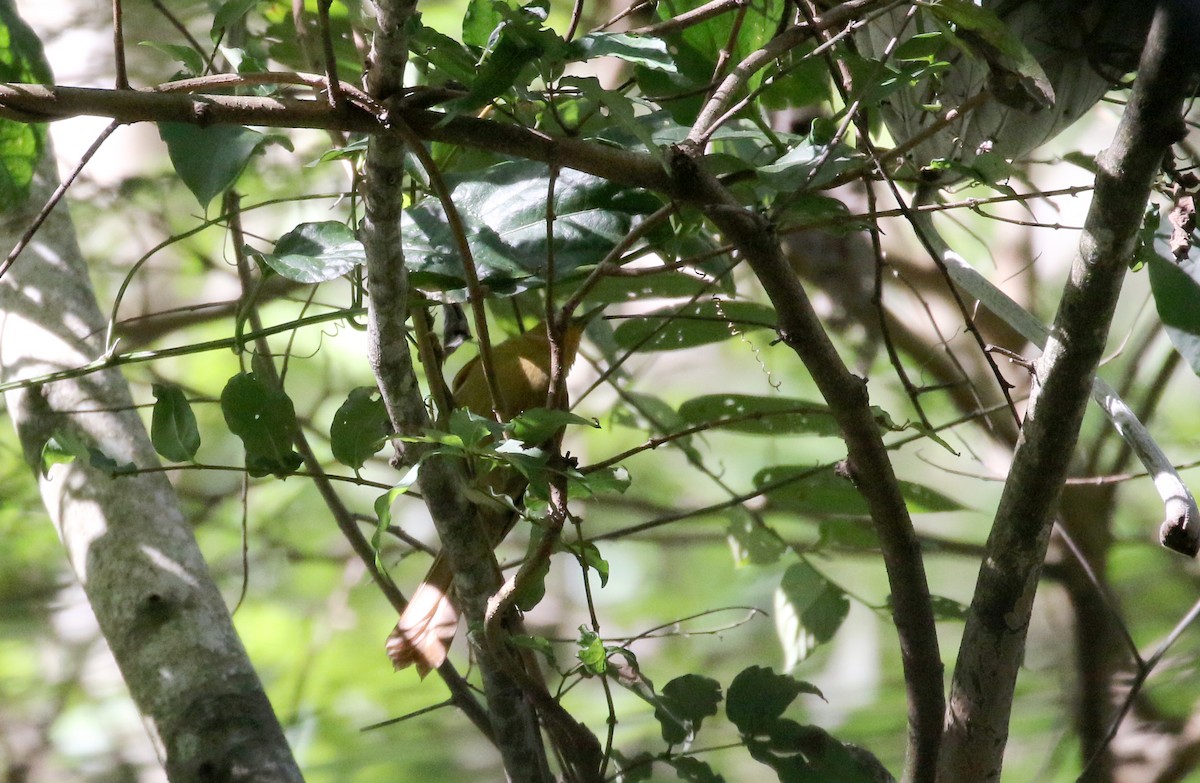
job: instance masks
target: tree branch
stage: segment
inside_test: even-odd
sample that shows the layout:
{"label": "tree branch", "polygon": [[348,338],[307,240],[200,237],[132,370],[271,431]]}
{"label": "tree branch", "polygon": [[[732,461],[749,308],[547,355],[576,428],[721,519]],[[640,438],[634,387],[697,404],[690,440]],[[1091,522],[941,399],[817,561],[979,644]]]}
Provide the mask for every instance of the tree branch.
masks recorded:
{"label": "tree branch", "polygon": [[[5,397],[30,466],[39,473],[43,500],[171,781],[303,780],[268,700],[236,633],[222,597],[213,582],[172,487],[162,472],[115,479],[80,459],[40,475],[42,446],[56,433],[69,433],[120,463],[157,466],[157,457],[119,371],[110,370],[11,391]],[[0,333],[0,379],[12,381],[86,363],[103,350],[95,335],[103,335],[105,320],[98,308],[65,205],[60,204],[50,215],[40,235],[0,285],[4,329]],[[13,244],[55,187],[54,155],[47,149],[26,204],[5,214],[0,222],[0,240]]]}
{"label": "tree branch", "polygon": [[1045,351],[1038,364],[1030,405],[989,540],[956,665],[939,768],[939,781],[994,781],[1000,776],[1016,677],[1023,655],[1030,613],[1050,534],[1053,508],[1059,497],[1123,279],[1148,195],[1167,148],[1184,135],[1181,110],[1193,82],[1181,11],[1172,3],[1160,3],[1131,97],[1112,146],[1098,158],[1097,187],[1076,258]]}
{"label": "tree branch", "polygon": [[[409,348],[407,327],[409,287],[401,234],[405,145],[400,133],[379,133],[370,139],[364,170],[365,218],[362,225],[362,239],[367,258],[369,359],[393,426],[398,433],[417,433],[429,423]],[[474,507],[465,497],[466,474],[462,463],[434,456],[421,462],[420,487],[454,574],[459,605],[469,624],[483,625],[488,599],[502,583],[497,562]],[[496,744],[510,781],[549,781],[549,769],[535,714],[517,683],[502,662],[502,651],[493,649],[485,639],[471,633],[472,647],[482,675]],[[402,96],[402,79],[407,57],[406,25],[415,11],[416,0],[385,0],[375,3],[378,28],[374,41],[367,83],[372,99],[382,106],[393,107]],[[417,464],[426,449],[421,444],[397,449],[396,464]]]}
{"label": "tree branch", "polygon": [[943,667],[939,651],[929,591],[919,544],[870,405],[865,382],[849,372],[834,348],[765,218],[741,206],[726,190],[680,151],[673,161],[673,169],[682,187],[705,205],[706,215],[736,247],[758,278],[776,310],[780,339],[796,352],[820,390],[840,428],[846,444],[848,473],[866,502],[878,536],[892,592],[892,613],[900,641],[908,701],[908,745],[903,779],[909,783],[934,780],[944,712]]}

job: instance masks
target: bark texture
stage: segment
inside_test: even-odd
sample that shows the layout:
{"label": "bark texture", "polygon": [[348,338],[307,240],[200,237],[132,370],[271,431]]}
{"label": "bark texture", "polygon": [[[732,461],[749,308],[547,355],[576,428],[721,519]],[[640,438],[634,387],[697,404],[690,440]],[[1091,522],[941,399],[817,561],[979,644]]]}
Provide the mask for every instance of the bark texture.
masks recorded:
{"label": "bark texture", "polygon": [[[43,500],[169,776],[174,783],[225,781],[298,781],[303,780],[261,684],[235,632],[226,606],[211,577],[170,484],[162,473],[112,478],[82,460],[53,466],[44,476],[39,470],[43,446],[55,433],[68,433],[121,464],[131,462],[142,468],[159,464],[122,375],[111,369],[7,392],[6,401],[28,461],[38,476]],[[0,283],[0,381],[9,382],[83,366],[102,355],[105,320],[98,307],[65,205],[61,203]],[[58,183],[53,158],[49,153],[41,164],[29,203],[0,217],[0,244],[11,248]]]}

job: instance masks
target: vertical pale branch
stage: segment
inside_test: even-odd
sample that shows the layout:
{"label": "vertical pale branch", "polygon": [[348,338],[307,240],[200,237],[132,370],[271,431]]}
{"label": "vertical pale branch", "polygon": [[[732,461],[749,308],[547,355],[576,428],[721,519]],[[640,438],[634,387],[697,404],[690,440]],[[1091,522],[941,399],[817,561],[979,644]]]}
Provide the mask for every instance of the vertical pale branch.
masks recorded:
{"label": "vertical pale branch", "polygon": [[[302,781],[270,703],[234,629],[224,601],[213,581],[169,481],[161,472],[114,478],[81,459],[55,466],[39,479],[43,500],[171,781]],[[65,205],[59,204],[0,284],[0,381],[16,381],[86,364],[102,354],[105,317],[100,313]],[[71,436],[120,463],[152,468],[159,463],[122,377],[115,368],[8,392],[5,400],[31,468],[39,471],[43,445],[54,434]],[[47,150],[27,202],[0,218],[0,242],[13,245],[56,187],[55,161]]]}
{"label": "vertical pale branch", "polygon": [[[365,206],[362,239],[366,253],[369,302],[369,359],[395,431],[414,434],[429,424],[411,355],[406,324],[410,291],[402,249],[401,212],[405,146],[400,133],[378,133],[370,139],[364,171]],[[421,465],[420,482],[422,492],[455,575],[455,588],[461,610],[469,625],[483,626],[488,598],[501,586],[500,572],[486,535],[481,535],[475,507],[464,497],[465,473],[462,464],[446,458],[430,458]],[[504,667],[512,657],[490,647],[486,639],[472,633],[472,646],[483,680],[495,740],[509,780],[537,782],[551,779],[536,717],[514,676]],[[367,85],[372,98],[389,109],[394,108],[402,92],[408,42],[404,31],[416,9],[416,0],[383,0],[375,3],[378,28],[373,43]],[[410,447],[397,453],[397,462],[415,463],[420,457],[421,447]]]}
{"label": "vertical pale branch", "polygon": [[940,782],[999,780],[1016,678],[1022,660],[1030,614],[1050,534],[1053,509],[1059,497],[1123,279],[1149,193],[1166,150],[1185,133],[1180,111],[1193,83],[1187,26],[1196,24],[1179,3],[1162,2],[1158,8],[1133,91],[1112,145],[1098,159],[1096,189],[1076,258],[1044,353],[1037,365],[1029,409],[987,546],[956,665],[939,768]]}

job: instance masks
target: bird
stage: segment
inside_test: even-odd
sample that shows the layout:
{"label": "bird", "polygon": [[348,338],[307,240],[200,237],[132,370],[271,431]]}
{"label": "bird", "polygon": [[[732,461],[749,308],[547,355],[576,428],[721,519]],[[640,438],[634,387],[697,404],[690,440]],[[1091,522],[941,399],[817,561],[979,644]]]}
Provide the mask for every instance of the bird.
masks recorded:
{"label": "bird", "polygon": [[[423,580],[411,598],[386,642],[386,652],[397,671],[414,665],[422,679],[445,661],[459,622],[459,611],[453,597],[453,572],[444,554],[440,553],[435,558]],[[496,401],[495,414],[507,421],[530,409],[547,406],[551,371],[550,339],[544,322],[494,346],[491,353],[501,400]],[[455,406],[492,419],[493,402],[480,357],[476,356],[460,369],[451,385]],[[477,518],[491,545],[496,546],[515,525],[519,514],[511,509],[477,506]],[[519,503],[526,486],[526,480],[514,470],[500,469],[488,476],[487,485],[492,492],[507,495]],[[561,345],[564,372],[569,370],[575,359],[584,329],[591,317],[590,313],[568,322]]]}

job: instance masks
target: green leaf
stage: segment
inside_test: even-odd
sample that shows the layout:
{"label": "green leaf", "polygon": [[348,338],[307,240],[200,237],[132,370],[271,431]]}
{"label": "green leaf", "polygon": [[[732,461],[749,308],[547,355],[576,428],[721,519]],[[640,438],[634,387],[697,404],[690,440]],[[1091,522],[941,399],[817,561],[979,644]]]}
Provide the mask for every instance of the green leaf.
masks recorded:
{"label": "green leaf", "polygon": [[280,275],[295,282],[313,284],[329,281],[345,275],[365,262],[365,251],[351,229],[341,222],[333,221],[300,224],[282,236],[277,242],[273,253],[252,252]]}
{"label": "green leaf", "polygon": [[215,42],[221,39],[230,26],[238,25],[250,10],[257,4],[260,0],[225,0],[215,12],[210,30],[211,40]]}
{"label": "green leaf", "polygon": [[560,546],[565,551],[570,553],[590,568],[596,571],[602,587],[606,586],[610,575],[610,566],[607,560],[603,558],[598,547],[592,542],[577,543],[573,542],[563,542]]}
{"label": "green leaf", "polygon": [[678,778],[689,783],[725,783],[725,778],[714,771],[708,763],[691,756],[675,756],[662,760],[675,769]]}
{"label": "green leaf", "polygon": [[264,134],[239,126],[218,125],[205,128],[185,123],[164,122],[159,124],[160,136],[167,145],[169,155],[176,172],[198,201],[202,209],[206,209],[213,198],[229,189],[241,174],[250,158],[268,139]]}
{"label": "green leaf", "polygon": [[861,167],[863,163],[862,156],[852,148],[840,141],[834,144],[818,143],[810,137],[803,140],[773,163],[757,169],[758,177],[763,183],[780,192],[804,191],[818,189],[830,182],[840,174]]}
{"label": "green leaf", "polygon": [[[482,49],[488,49],[492,37],[505,17],[497,10],[498,0],[469,0],[462,24],[462,40],[464,44]],[[514,4],[506,3],[509,8],[515,8]]]}
{"label": "green leaf", "polygon": [[88,448],[89,465],[111,478],[116,478],[122,476],[131,475],[137,472],[136,466],[133,462],[118,463],[106,453],[96,448]]}
{"label": "green leaf", "polygon": [[[444,104],[449,114],[472,113],[506,93],[523,89],[540,73],[545,73],[564,60],[566,43],[551,30],[543,27],[548,11],[537,2],[530,2],[515,9],[501,3],[494,3],[492,8],[504,18],[493,35],[489,35],[486,55],[475,70],[475,77],[469,81],[468,95]],[[477,37],[482,29],[490,20],[486,19],[472,25],[472,38]]]}
{"label": "green leaf", "polygon": [[[667,71],[638,65],[636,72],[640,88],[651,98],[673,96],[663,103],[682,124],[690,126],[715,74],[718,57],[725,55],[736,64],[760,48],[775,35],[785,6],[784,0],[761,0],[744,6],[737,14],[720,14],[666,36],[665,40],[674,59],[675,70]],[[704,5],[707,0],[676,0],[655,4],[659,19],[664,21]],[[769,69],[752,73],[738,92],[739,97],[760,87]]]}
{"label": "green leaf", "polygon": [[805,561],[790,566],[784,575],[775,596],[775,616],[776,628],[785,652],[785,668],[789,670],[809,657],[816,647],[829,641],[844,621],[849,611],[849,602],[844,592]]}
{"label": "green leaf", "polygon": [[[17,209],[27,202],[34,174],[45,150],[47,134],[46,125],[21,122],[9,119],[0,119],[0,214]],[[19,16],[11,3],[2,3],[0,7],[0,82],[21,83],[51,83],[53,79],[38,37]]]}
{"label": "green leaf", "polygon": [[715,302],[709,301],[692,305],[659,309],[622,323],[614,332],[616,343],[623,349],[650,352],[682,349],[723,341],[732,338],[735,332],[742,333],[763,328],[774,328],[777,321],[775,312],[772,307],[752,302],[730,301]]}
{"label": "green leaf", "polygon": [[181,64],[186,75],[191,76],[198,76],[203,73],[205,64],[202,55],[190,46],[152,41],[141,41],[139,45],[149,47],[165,54]]}
{"label": "green leaf", "polygon": [[773,528],[760,523],[744,510],[738,509],[731,513],[731,519],[727,529],[727,537],[738,565],[752,564],[757,565],[769,565],[777,562],[787,549],[787,545]]}
{"label": "green leaf", "polygon": [[577,643],[579,649],[577,654],[586,671],[594,675],[603,675],[607,668],[607,651],[599,635],[582,625]]}
{"label": "green leaf", "polygon": [[723,698],[720,683],[711,678],[695,674],[685,674],[670,681],[663,688],[655,710],[655,717],[660,723],[664,741],[673,745],[692,740],[701,727],[704,719],[718,714],[718,706]]}
{"label": "green leaf", "polygon": [[88,448],[86,444],[71,432],[63,430],[57,430],[43,444],[40,455],[40,467],[42,478],[47,477],[51,468],[57,464],[71,464],[77,459],[86,459],[88,455]]}
{"label": "green leaf", "polygon": [[677,69],[669,53],[665,42],[659,38],[646,37],[625,33],[605,33],[597,32],[588,34],[570,44],[568,50],[570,60],[583,61],[598,57],[612,57],[650,69],[667,72],[673,72]]}
{"label": "green leaf", "polygon": [[800,399],[737,394],[714,394],[691,399],[680,405],[678,413],[681,419],[689,425],[710,423],[722,429],[749,434],[774,436],[788,434],[803,434],[828,437],[840,437],[840,431],[827,406]]}
{"label": "green leaf", "polygon": [[100,449],[89,446],[78,436],[66,430],[55,430],[43,445],[40,456],[40,468],[43,478],[47,477],[54,464],[70,464],[78,460],[86,460],[89,466],[112,478],[137,472],[136,464],[129,462],[120,464]]}
{"label": "green leaf", "polygon": [[[545,283],[547,253],[546,198],[551,183],[546,165],[531,161],[508,161],[472,174],[448,177],[452,200],[462,219],[480,280],[494,295],[505,296]],[[633,226],[633,215],[654,208],[654,202],[593,175],[563,168],[554,182],[554,259],[556,276],[563,277],[602,260]],[[465,286],[463,267],[442,204],[431,197],[404,211],[404,251],[415,286],[447,289]]]}
{"label": "green leaf", "polygon": [[[549,573],[551,564],[549,558],[544,558],[536,570],[528,572],[528,577],[519,586],[513,597],[515,605],[523,612],[530,611],[539,604],[544,597],[546,592],[545,580]],[[535,526],[528,542],[526,556],[527,560],[534,554],[540,543],[542,536],[542,528]]]}
{"label": "green leaf", "polygon": [[390,422],[386,407],[376,387],[358,387],[353,389],[335,414],[330,429],[331,449],[335,459],[356,471],[360,470],[365,462],[382,448],[390,431]]}
{"label": "green leaf", "polygon": [[261,477],[270,474],[283,477],[295,471],[302,463],[302,458],[291,449],[297,426],[293,404],[286,392],[267,383],[254,374],[242,372],[232,377],[222,391],[220,405],[229,429],[242,440],[246,453],[246,468],[251,477]]}
{"label": "green leaf", "polygon": [[922,4],[936,16],[955,25],[954,35],[969,51],[985,60],[991,70],[988,86],[1002,103],[1026,111],[1049,108],[1054,105],[1055,95],[1052,86],[1042,67],[1010,27],[1003,22],[991,8],[977,5],[969,0],[938,0]]}
{"label": "green leaf", "polygon": [[[831,467],[815,471],[811,468],[800,466],[774,466],[760,470],[754,478],[754,485],[761,490],[770,486],[767,496],[768,507],[776,510],[815,515],[867,515],[869,511],[861,495],[849,479],[838,475]],[[929,487],[911,482],[899,481],[900,489],[911,513],[929,513],[962,510],[963,505]]]}
{"label": "green leaf", "polygon": [[165,458],[177,462],[188,462],[193,460],[201,443],[201,439],[194,413],[183,391],[178,386],[154,383],[151,388],[156,400],[152,413],[151,440],[156,451]]}
{"label": "green leaf", "polygon": [[1200,375],[1200,265],[1190,260],[1177,264],[1154,254],[1149,256],[1149,278],[1157,310],[1171,343],[1196,374]]}
{"label": "green leaf", "polygon": [[969,606],[953,599],[943,596],[931,595],[931,602],[935,618],[940,620],[965,621],[969,612]]}
{"label": "green leaf", "polygon": [[746,741],[747,750],[754,759],[772,768],[782,783],[876,783],[893,780],[889,772],[871,754],[860,748],[837,740],[820,727],[802,725],[793,720],[780,718],[774,721],[765,733],[766,739],[750,738]]}
{"label": "green leaf", "polygon": [[552,642],[544,637],[538,637],[522,634],[515,634],[508,637],[508,641],[517,647],[528,649],[541,654],[553,668],[554,668],[556,659]]}
{"label": "green leaf", "polygon": [[586,299],[587,303],[626,303],[641,302],[651,298],[666,299],[690,298],[710,290],[709,283],[693,274],[682,272],[666,272],[659,274],[643,276],[605,276],[589,292]]}
{"label": "green leaf", "polygon": [[534,408],[520,414],[509,423],[512,436],[525,443],[536,444],[543,444],[568,425],[581,425],[600,429],[599,423],[593,419],[589,419],[563,410],[554,410],[542,408]]}
{"label": "green leaf", "polygon": [[386,568],[381,557],[383,536],[391,525],[391,508],[397,498],[407,493],[419,478],[420,461],[417,465],[412,466],[402,478],[392,489],[376,498],[374,502],[374,509],[377,521],[375,529],[371,539],[371,545],[374,552],[376,565],[382,569]]}
{"label": "green leaf", "polygon": [[751,666],[741,671],[729,686],[726,698],[726,715],[743,736],[764,736],[796,697],[802,693],[821,695],[820,691],[814,686],[785,674],[777,674],[771,669],[758,666]]}

